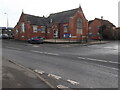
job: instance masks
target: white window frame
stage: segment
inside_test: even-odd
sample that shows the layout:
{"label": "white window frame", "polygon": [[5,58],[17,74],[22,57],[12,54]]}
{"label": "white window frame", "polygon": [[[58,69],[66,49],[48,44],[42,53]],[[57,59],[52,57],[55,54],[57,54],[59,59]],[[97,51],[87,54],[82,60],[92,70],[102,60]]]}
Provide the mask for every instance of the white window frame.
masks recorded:
{"label": "white window frame", "polygon": [[78,18],[77,21],[77,32],[78,34],[82,34],[83,33],[82,28],[83,30],[82,18]]}
{"label": "white window frame", "polygon": [[48,28],[47,31],[47,33],[50,33],[50,28]]}
{"label": "white window frame", "polygon": [[15,30],[16,34],[18,34],[18,29]]}
{"label": "white window frame", "polygon": [[64,27],[64,33],[67,33],[68,31],[68,25],[64,25],[63,29]]}
{"label": "white window frame", "polygon": [[41,33],[45,33],[45,27],[42,27],[41,30],[42,30]]}
{"label": "white window frame", "polygon": [[33,33],[37,33],[38,31],[38,26],[33,26]]}

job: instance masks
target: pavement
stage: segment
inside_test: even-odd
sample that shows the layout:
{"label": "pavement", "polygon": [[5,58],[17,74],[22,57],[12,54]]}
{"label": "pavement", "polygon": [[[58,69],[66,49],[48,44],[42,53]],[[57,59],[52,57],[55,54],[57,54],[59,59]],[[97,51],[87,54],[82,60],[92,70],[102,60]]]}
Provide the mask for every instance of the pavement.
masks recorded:
{"label": "pavement", "polygon": [[[74,40],[66,39],[46,39],[45,38],[44,43],[55,44],[75,44],[88,45],[98,44],[102,44],[109,43],[111,41],[103,40],[102,41],[96,40],[88,40],[87,42],[85,41],[81,41],[83,42]],[[10,39],[10,41],[14,41],[24,43],[22,42],[26,43],[26,41],[18,40]]]}
{"label": "pavement", "polygon": [[3,64],[2,73],[2,88],[44,88],[48,90],[52,90],[46,83],[41,80],[34,74],[29,71],[22,68],[10,62],[8,61],[10,60],[4,59],[3,58],[3,62],[2,66]]}
{"label": "pavement", "polygon": [[90,40],[86,42],[87,41],[79,41],[67,39],[46,39],[45,42],[46,43],[61,44],[70,44],[68,43],[72,44],[71,43],[75,44],[73,43],[77,44],[75,43],[86,44],[99,44],[108,43],[110,41],[106,41],[102,40],[103,41],[95,40]]}

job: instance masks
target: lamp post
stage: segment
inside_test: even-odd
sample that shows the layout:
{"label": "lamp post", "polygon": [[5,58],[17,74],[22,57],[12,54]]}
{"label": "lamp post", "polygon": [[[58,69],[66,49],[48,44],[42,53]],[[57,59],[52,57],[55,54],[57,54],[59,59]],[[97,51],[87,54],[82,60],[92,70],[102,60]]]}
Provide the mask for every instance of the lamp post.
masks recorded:
{"label": "lamp post", "polygon": [[6,31],[7,29],[6,33],[8,36],[9,31],[8,30],[9,23],[8,22],[8,14],[7,13],[3,13],[7,15],[7,24]]}
{"label": "lamp post", "polygon": [[7,15],[7,27],[6,27],[8,31],[9,22],[8,24],[8,14],[7,13],[3,13]]}
{"label": "lamp post", "polygon": [[103,31],[102,25],[103,17],[104,16],[101,16],[101,30],[100,37],[101,35],[100,40],[100,44],[101,42]]}

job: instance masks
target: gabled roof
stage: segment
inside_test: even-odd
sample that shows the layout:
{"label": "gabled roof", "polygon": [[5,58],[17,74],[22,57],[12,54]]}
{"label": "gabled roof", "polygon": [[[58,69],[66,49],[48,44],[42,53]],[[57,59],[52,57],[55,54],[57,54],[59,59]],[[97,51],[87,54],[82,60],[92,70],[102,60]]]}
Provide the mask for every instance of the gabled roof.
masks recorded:
{"label": "gabled roof", "polygon": [[114,24],[107,20],[102,20],[98,18],[94,18],[96,19],[89,21],[88,25],[90,25],[94,20],[98,20],[98,21],[102,22],[102,24],[106,25],[110,25],[114,27],[116,27]]}
{"label": "gabled roof", "polygon": [[[52,14],[50,14],[50,16],[48,18],[49,22],[52,18],[53,23],[64,23],[69,22],[69,18],[75,15],[75,14],[78,10],[79,8],[76,8],[76,9],[65,11]],[[80,10],[81,10],[82,9],[80,9]]]}
{"label": "gabled roof", "polygon": [[32,15],[26,14],[26,18],[28,22],[29,20],[31,24],[34,25],[45,26],[46,24],[46,18],[45,17],[41,17]]}
{"label": "gabled roof", "polygon": [[[78,10],[81,11],[82,11],[82,8],[80,7],[78,8],[66,11],[56,13],[52,14],[50,14],[50,16],[46,18],[45,17],[41,17],[27,14],[24,14],[22,11],[22,14],[26,16],[27,21],[30,21],[30,24],[34,25],[45,26],[50,27],[55,23],[65,23],[69,22],[69,18],[75,15],[75,14]],[[52,19],[52,24],[51,22]]]}

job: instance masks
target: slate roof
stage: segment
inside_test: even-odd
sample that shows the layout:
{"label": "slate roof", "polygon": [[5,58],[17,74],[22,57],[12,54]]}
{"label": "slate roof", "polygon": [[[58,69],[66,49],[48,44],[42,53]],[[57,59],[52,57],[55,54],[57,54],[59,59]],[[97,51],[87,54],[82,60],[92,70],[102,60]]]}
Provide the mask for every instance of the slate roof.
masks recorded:
{"label": "slate roof", "polygon": [[[69,18],[75,15],[75,14],[78,10],[79,9],[82,11],[81,7],[78,8],[66,11],[55,13],[54,14],[50,14],[50,16],[46,18],[45,17],[41,17],[27,14],[25,14],[28,22],[29,20],[31,24],[34,25],[45,26],[50,27],[54,24],[53,23],[65,23],[69,22]],[[52,23],[49,21],[51,21],[52,18]]]}
{"label": "slate roof", "polygon": [[74,16],[78,9],[77,7],[76,9],[65,11],[57,13],[51,14],[50,15],[48,18],[49,22],[52,18],[53,23],[64,23],[69,22],[69,18],[73,16]]}
{"label": "slate roof", "polygon": [[46,22],[46,18],[44,17],[35,16],[26,14],[27,21],[31,21],[29,22],[33,25],[45,26],[47,21]]}

